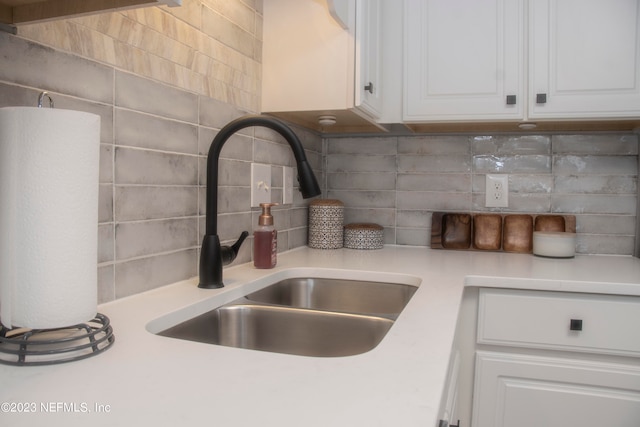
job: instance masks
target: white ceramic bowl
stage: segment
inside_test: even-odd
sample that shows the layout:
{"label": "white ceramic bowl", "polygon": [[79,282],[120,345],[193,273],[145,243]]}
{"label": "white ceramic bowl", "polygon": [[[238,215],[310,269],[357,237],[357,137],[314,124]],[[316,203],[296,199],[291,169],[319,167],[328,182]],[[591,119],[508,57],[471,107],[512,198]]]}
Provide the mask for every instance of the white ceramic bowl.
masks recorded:
{"label": "white ceramic bowl", "polygon": [[539,256],[557,258],[571,258],[575,256],[576,237],[576,233],[564,232],[533,231],[533,254]]}

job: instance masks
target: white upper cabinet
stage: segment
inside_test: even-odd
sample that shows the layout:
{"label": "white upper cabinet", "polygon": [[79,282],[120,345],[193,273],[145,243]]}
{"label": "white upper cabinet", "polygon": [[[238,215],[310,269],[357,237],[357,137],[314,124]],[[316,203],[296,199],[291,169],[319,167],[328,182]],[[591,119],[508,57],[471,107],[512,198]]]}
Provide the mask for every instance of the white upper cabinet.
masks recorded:
{"label": "white upper cabinet", "polygon": [[382,43],[381,39],[382,35],[381,9],[380,0],[357,0],[356,44],[355,49],[356,57],[355,61],[356,75],[355,105],[359,107],[373,118],[379,118],[382,114],[382,66],[381,55]]}
{"label": "white upper cabinet", "polygon": [[[379,0],[333,0],[328,3],[324,0],[269,0],[264,2],[262,111],[278,116],[307,127],[325,131],[362,131],[381,130],[376,123],[382,104],[381,93],[379,44],[381,35],[379,29],[380,25]],[[318,120],[320,116],[334,116],[337,122],[334,126],[319,125]]]}
{"label": "white upper cabinet", "polygon": [[406,122],[499,121],[609,119],[640,119],[640,0],[405,0],[405,68],[403,118]]}
{"label": "white upper cabinet", "polygon": [[524,110],[523,61],[524,25],[522,0],[405,0],[405,41],[404,121],[420,121],[479,120],[522,119]]}
{"label": "white upper cabinet", "polygon": [[530,79],[529,92],[530,104],[529,117],[535,119],[562,117],[567,118],[638,117],[640,113],[640,2],[636,0],[531,0],[529,5],[530,31],[529,45],[530,59],[529,67]]}

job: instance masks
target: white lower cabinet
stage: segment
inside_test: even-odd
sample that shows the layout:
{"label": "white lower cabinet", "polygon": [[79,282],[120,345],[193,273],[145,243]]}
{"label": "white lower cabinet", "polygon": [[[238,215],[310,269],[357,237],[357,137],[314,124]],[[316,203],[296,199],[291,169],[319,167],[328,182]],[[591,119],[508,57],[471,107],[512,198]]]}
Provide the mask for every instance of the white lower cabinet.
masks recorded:
{"label": "white lower cabinet", "polygon": [[472,427],[600,427],[604,426],[633,427],[640,425],[640,367],[630,365],[581,361],[568,358],[559,358],[479,351],[476,356],[476,367],[475,398],[472,423]]}
{"label": "white lower cabinet", "polygon": [[603,426],[640,427],[640,333],[637,326],[640,322],[640,298],[634,297],[559,292],[527,291],[503,289],[480,289],[478,299],[476,347],[472,418],[471,427],[598,427]]}

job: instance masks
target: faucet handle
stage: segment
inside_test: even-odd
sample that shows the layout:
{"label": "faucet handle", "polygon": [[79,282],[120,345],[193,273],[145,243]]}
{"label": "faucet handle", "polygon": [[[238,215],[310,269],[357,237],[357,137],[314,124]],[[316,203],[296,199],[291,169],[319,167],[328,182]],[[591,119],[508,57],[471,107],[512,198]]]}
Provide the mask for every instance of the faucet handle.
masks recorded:
{"label": "faucet handle", "polygon": [[227,265],[231,263],[236,257],[242,244],[249,234],[247,231],[243,231],[237,241],[231,246],[225,246],[221,247],[221,251],[222,261],[223,265]]}

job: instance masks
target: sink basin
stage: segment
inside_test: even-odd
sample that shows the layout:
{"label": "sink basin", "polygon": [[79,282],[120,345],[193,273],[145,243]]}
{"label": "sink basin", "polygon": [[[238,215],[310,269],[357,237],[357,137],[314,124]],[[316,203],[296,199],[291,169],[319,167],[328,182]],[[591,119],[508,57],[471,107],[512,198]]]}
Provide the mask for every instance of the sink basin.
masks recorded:
{"label": "sink basin", "polygon": [[252,304],[230,304],[218,308],[158,333],[163,336],[226,346],[288,354],[321,357],[334,357],[354,355],[369,351],[378,345],[393,324],[392,319],[355,314]]}
{"label": "sink basin", "polygon": [[300,308],[377,315],[396,316],[401,312],[416,291],[418,287],[402,284],[366,281],[319,278],[293,278],[283,280],[258,291],[249,294],[245,297],[252,301]]}
{"label": "sink basin", "polygon": [[417,285],[357,280],[298,277],[278,281],[205,313],[189,319],[163,330],[155,328],[154,333],[162,336],[217,345],[287,354],[320,357],[335,357],[356,355],[372,350],[381,342],[401,312],[417,290]]}

